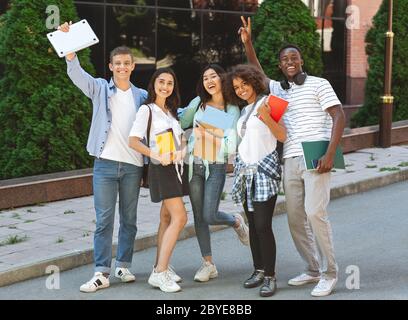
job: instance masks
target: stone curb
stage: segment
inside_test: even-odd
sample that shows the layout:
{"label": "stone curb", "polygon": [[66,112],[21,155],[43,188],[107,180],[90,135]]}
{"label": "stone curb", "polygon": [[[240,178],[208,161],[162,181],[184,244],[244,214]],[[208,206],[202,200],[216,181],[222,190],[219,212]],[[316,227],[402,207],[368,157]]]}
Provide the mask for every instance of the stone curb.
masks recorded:
{"label": "stone curb", "polygon": [[[0,287],[9,285],[18,282],[47,275],[46,271],[47,267],[53,265],[58,267],[60,271],[64,271],[88,264],[93,263],[93,249],[88,249],[84,250],[75,250],[64,255],[41,261],[36,261],[19,265],[0,273]],[[382,176],[367,179],[350,183],[337,187],[331,188],[331,198],[333,199],[367,191],[372,189],[386,186],[395,183],[408,180],[408,169],[399,170],[401,171],[385,174]],[[157,233],[141,236],[135,240],[135,252],[156,246],[157,238]],[[182,232],[179,239],[182,240],[196,236],[193,223],[189,223]],[[276,206],[275,211],[275,215],[279,215],[286,212],[285,201],[279,201]],[[226,229],[228,226],[211,226],[211,231],[214,232]],[[116,256],[116,243],[113,246],[113,256]]]}

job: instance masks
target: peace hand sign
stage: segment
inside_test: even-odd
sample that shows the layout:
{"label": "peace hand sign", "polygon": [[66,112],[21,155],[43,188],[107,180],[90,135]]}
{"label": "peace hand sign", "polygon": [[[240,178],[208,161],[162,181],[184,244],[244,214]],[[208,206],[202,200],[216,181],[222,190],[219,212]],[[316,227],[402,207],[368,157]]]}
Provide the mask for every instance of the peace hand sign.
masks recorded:
{"label": "peace hand sign", "polygon": [[249,16],[247,21],[243,16],[242,17],[241,15],[242,27],[238,30],[238,34],[240,34],[242,43],[244,44],[251,41],[251,20]]}

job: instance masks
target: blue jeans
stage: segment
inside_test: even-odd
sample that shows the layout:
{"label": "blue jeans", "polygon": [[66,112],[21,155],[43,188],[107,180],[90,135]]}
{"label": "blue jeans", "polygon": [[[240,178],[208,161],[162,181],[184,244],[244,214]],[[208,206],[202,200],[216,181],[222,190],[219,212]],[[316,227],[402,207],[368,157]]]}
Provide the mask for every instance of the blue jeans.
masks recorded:
{"label": "blue jeans", "polygon": [[119,212],[120,222],[116,260],[116,267],[130,267],[132,259],[134,245],[137,229],[136,225],[137,209],[140,187],[140,182],[142,175],[143,168],[131,164],[103,159],[95,159],[94,163],[93,178],[94,203],[96,214],[96,230],[94,236],[94,250],[95,272],[110,273],[112,256],[112,240],[114,225],[115,208],[118,194],[119,192]]}
{"label": "blue jeans", "polygon": [[211,251],[210,234],[209,225],[226,225],[233,226],[235,223],[235,216],[218,211],[220,201],[226,178],[226,164],[209,164],[209,176],[207,180],[205,178],[205,167],[201,164],[193,164],[193,175],[189,184],[190,190],[190,198],[194,215],[194,223],[196,234],[200,248],[201,253],[203,257],[212,255]]}

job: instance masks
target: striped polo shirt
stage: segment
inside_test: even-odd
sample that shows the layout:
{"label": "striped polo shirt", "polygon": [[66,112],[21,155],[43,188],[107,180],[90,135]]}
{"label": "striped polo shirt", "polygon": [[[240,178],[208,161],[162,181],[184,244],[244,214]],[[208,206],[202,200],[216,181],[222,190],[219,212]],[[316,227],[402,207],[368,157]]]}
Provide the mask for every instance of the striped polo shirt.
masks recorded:
{"label": "striped polo shirt", "polygon": [[287,131],[287,139],[284,144],[283,158],[289,158],[303,155],[301,146],[301,142],[307,141],[326,140],[330,140],[332,129],[332,119],[330,115],[325,109],[337,105],[342,105],[329,82],[325,79],[319,77],[307,76],[305,83],[301,86],[294,83],[290,83],[290,89],[286,90],[282,89],[280,82],[271,80],[269,85],[271,94],[281,97],[289,101],[288,108],[283,118]]}

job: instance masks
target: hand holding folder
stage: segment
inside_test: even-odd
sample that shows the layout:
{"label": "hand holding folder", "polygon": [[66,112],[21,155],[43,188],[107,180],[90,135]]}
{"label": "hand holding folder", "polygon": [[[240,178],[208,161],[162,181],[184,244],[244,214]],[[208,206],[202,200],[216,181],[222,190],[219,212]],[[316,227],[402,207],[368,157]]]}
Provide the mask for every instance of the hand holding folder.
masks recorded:
{"label": "hand holding folder", "polygon": [[220,137],[224,137],[227,130],[232,128],[234,119],[232,115],[220,110],[213,107],[207,106],[200,121],[196,122],[205,129],[209,130],[209,132]]}
{"label": "hand holding folder", "polygon": [[[326,154],[329,143],[329,141],[322,140],[322,141],[301,142],[304,158],[306,170],[317,170],[318,160]],[[341,169],[345,169],[345,164],[343,154],[339,145],[336,150],[334,161],[334,168]]]}
{"label": "hand holding folder", "polygon": [[194,133],[195,141],[194,146],[193,155],[197,157],[211,162],[215,162],[218,154],[220,150],[222,138],[210,133],[209,131],[200,126],[195,128],[194,129]]}
{"label": "hand holding folder", "polygon": [[[275,122],[279,122],[286,110],[289,103],[288,101],[279,97],[273,95],[269,95],[268,100],[268,104],[270,111],[269,110],[269,115]],[[258,117],[262,120],[262,116]]]}
{"label": "hand holding folder", "polygon": [[156,141],[156,147],[157,145],[159,155],[170,154],[174,153],[176,151],[173,133],[172,129],[168,129],[159,133],[155,135]]}

